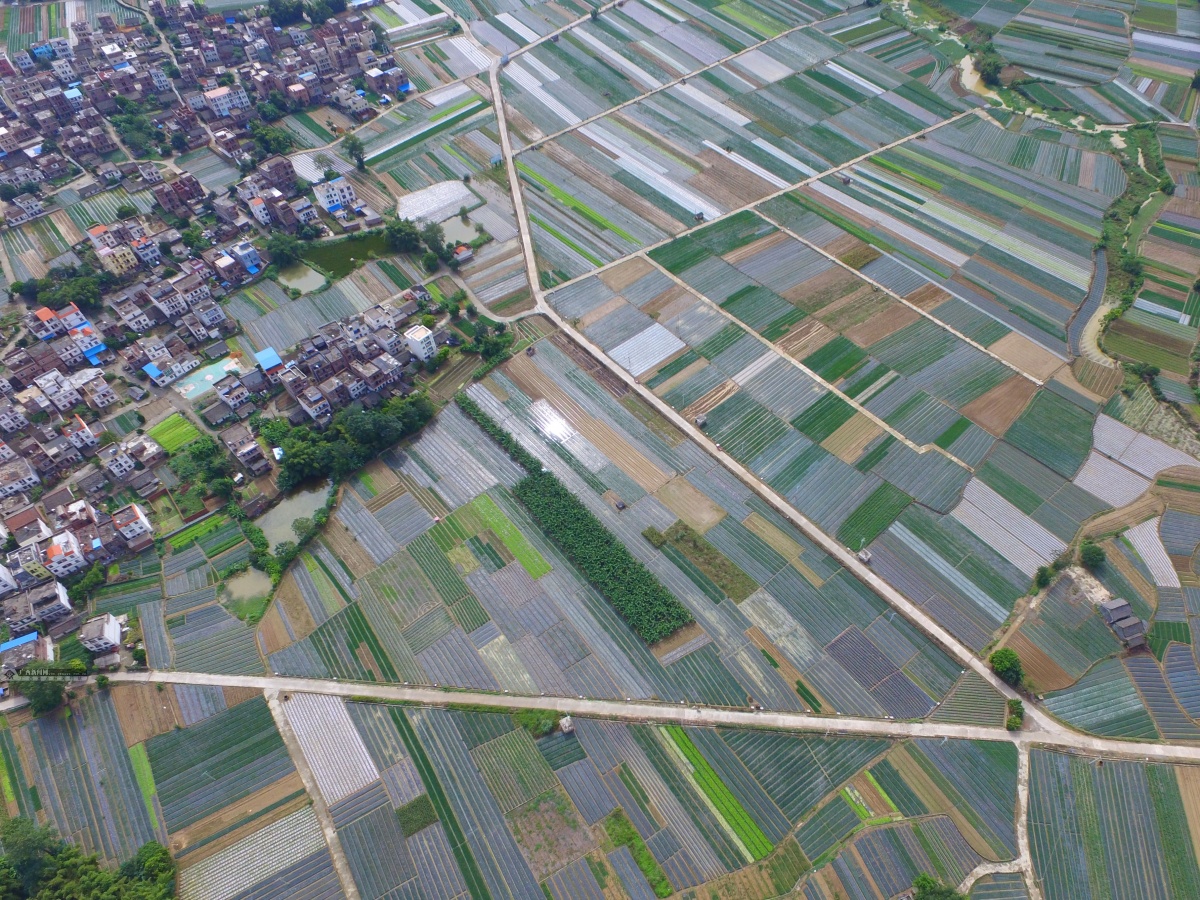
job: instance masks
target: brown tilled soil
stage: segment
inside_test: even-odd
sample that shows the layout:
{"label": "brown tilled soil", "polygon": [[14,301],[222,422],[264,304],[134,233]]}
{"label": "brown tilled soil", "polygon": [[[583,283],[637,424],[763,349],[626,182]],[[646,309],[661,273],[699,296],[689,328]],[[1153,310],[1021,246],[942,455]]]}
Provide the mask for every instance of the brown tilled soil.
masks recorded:
{"label": "brown tilled soil", "polygon": [[277,604],[272,603],[258,625],[258,629],[264,651],[269,654],[281,650],[292,642],[291,638],[288,634],[280,613],[280,608]]}
{"label": "brown tilled soil", "polygon": [[1043,651],[1035,645],[1019,630],[1005,642],[1006,646],[1017,652],[1027,675],[1039,693],[1063,689],[1074,683],[1074,679],[1060,667]]}
{"label": "brown tilled soil", "polygon": [[[272,606],[282,606],[282,612],[291,626],[297,640],[301,640],[316,629],[316,624],[304,601],[293,575],[289,570],[281,579],[272,602]],[[337,530],[341,525],[335,524],[330,527]]]}
{"label": "brown tilled soil", "polygon": [[[324,540],[336,557],[346,564],[356,578],[362,577],[375,569],[377,565],[354,538],[352,534],[335,514],[323,533]],[[291,617],[289,608],[289,619],[295,628],[297,623]]]}
{"label": "brown tilled soil", "polygon": [[800,555],[802,551],[802,547],[781,531],[767,519],[756,512],[751,514],[742,522],[744,526],[786,559],[790,560]]}
{"label": "brown tilled soil", "polygon": [[882,428],[862,413],[856,412],[852,417],[821,443],[822,447],[848,464],[854,464],[869,443],[882,433]]}
{"label": "brown tilled soil", "polygon": [[665,484],[655,492],[655,497],[686,524],[702,535],[721,521],[726,515],[725,510],[697,489],[684,476],[677,476]]}
{"label": "brown tilled soil", "polygon": [[837,333],[814,318],[809,318],[793,326],[787,334],[774,343],[783,352],[795,359],[799,360],[808,356],[837,336]]}
{"label": "brown tilled soil", "polygon": [[926,283],[905,297],[906,300],[926,312],[930,312],[950,298],[950,294],[943,289],[931,283]]}
{"label": "brown tilled soil", "polygon": [[1175,769],[1180,792],[1191,833],[1191,838],[1195,852],[1200,858],[1200,766],[1178,765]]}
{"label": "brown tilled soil", "polygon": [[970,846],[986,860],[997,861],[996,853],[982,836],[978,834],[961,812],[941,791],[923,769],[908,753],[908,747],[904,746],[887,757],[892,764],[932,813],[941,813],[949,816]]}
{"label": "brown tilled soil", "polygon": [[793,238],[785,232],[777,231],[744,246],[731,251],[722,258],[732,266],[751,258],[759,253],[784,243],[795,243]]}
{"label": "brown tilled soil", "polygon": [[182,866],[192,866],[228,847],[250,834],[294,812],[309,802],[304,792],[304,785],[298,773],[293,772],[243,799],[171,835],[170,848],[174,855],[189,846],[238,823],[261,810],[295,793],[301,794],[282,806],[254,819],[215,839],[185,856],[181,862]]}
{"label": "brown tilled soil", "polygon": [[915,322],[920,317],[916,311],[895,301],[880,293],[871,295],[862,300],[863,306],[871,308],[872,312],[870,317],[844,330],[843,335],[859,346],[865,348]]}
{"label": "brown tilled soil", "polygon": [[613,297],[577,318],[575,322],[576,326],[581,329],[586,329],[611,313],[627,305],[627,301],[619,295]]}
{"label": "brown tilled soil", "polygon": [[1078,357],[1071,363],[1071,368],[1076,380],[1094,394],[1106,398],[1110,397],[1123,380],[1122,370],[1116,365],[1106,366],[1085,357]]}
{"label": "brown tilled soil", "polygon": [[505,364],[504,371],[531,399],[544,399],[577,430],[610,460],[648,492],[653,492],[668,480],[669,476],[607,424],[591,416],[558,385],[522,353]]}
{"label": "brown tilled soil", "polygon": [[701,172],[685,180],[687,184],[711,198],[720,206],[732,209],[766,196],[775,191],[775,187],[763,179],[747,171],[735,162],[712,150],[704,149],[695,157],[706,166]]}
{"label": "brown tilled soil", "polygon": [[262,696],[262,691],[256,688],[224,686],[223,693],[227,707],[231,708],[249,700]]}
{"label": "brown tilled soil", "polygon": [[960,411],[968,418],[995,436],[1000,437],[1020,414],[1037,390],[1037,385],[1020,375],[1015,375],[964,406]]}
{"label": "brown tilled soil", "polygon": [[[775,660],[780,675],[786,683],[793,686],[799,681],[803,681],[803,676],[773,643],[767,635],[757,625],[746,630],[746,635],[755,646],[769,654]],[[823,708],[827,711],[833,707],[815,691],[814,692],[822,702]]]}
{"label": "brown tilled soil", "polygon": [[1096,537],[1114,534],[1155,516],[1162,514],[1166,505],[1162,498],[1154,492],[1148,492],[1132,503],[1119,509],[1110,511],[1087,522],[1082,529],[1084,537]]}
{"label": "brown tilled soil", "polygon": [[840,267],[835,266],[791,288],[782,294],[784,298],[810,315],[845,296],[854,293],[868,286],[862,279]]}
{"label": "brown tilled soil", "polygon": [[1064,366],[1063,361],[1022,335],[1012,332],[989,346],[989,350],[995,353],[1002,359],[1024,372],[1044,382],[1055,372]]}
{"label": "brown tilled soil", "polygon": [[641,257],[633,257],[627,261],[606,270],[598,276],[600,281],[616,293],[620,294],[623,290],[646,275],[656,270],[654,266],[647,260]]}
{"label": "brown tilled soil", "polygon": [[703,629],[698,623],[694,622],[678,629],[671,635],[650,646],[650,650],[656,658],[660,659],[695,639],[699,638],[705,634]]}
{"label": "brown tilled soil", "polygon": [[698,415],[706,414],[739,391],[737,383],[730,379],[716,386],[707,393],[686,407],[681,413],[685,419],[694,420]]}
{"label": "brown tilled soil", "polygon": [[654,320],[669,320],[681,312],[694,306],[698,301],[693,295],[679,285],[674,285],[658,295],[641,309]]}
{"label": "brown tilled soil", "polygon": [[172,685],[163,685],[163,690],[159,691],[156,686],[133,684],[118,684],[109,688],[127,746],[132,746],[149,738],[183,726],[183,721]]}

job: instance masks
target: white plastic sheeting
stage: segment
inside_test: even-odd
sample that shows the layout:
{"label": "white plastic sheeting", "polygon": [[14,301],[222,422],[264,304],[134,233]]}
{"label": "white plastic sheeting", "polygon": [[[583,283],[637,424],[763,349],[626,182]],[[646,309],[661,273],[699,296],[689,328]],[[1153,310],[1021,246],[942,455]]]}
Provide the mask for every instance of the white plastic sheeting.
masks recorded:
{"label": "white plastic sheeting", "polygon": [[613,348],[608,354],[612,359],[636,377],[653,368],[672,355],[685,348],[685,343],[657,322]]}
{"label": "white plastic sheeting", "polygon": [[1125,536],[1149,570],[1155,584],[1160,587],[1181,588],[1181,583],[1159,536],[1159,518],[1155,517],[1129,529]]}
{"label": "white plastic sheeting", "polygon": [[1149,480],[1107,457],[1093,450],[1074,479],[1074,484],[1115,508],[1120,508],[1132,502],[1149,488],[1150,484]]}

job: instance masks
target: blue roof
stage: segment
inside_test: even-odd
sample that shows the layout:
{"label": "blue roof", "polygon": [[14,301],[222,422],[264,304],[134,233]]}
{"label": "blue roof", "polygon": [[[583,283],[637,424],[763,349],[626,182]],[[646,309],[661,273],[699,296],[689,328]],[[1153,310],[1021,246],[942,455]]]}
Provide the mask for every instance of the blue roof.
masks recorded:
{"label": "blue roof", "polygon": [[148,363],[143,367],[143,371],[152,378],[157,378],[161,377],[162,373],[160,369],[152,363]]}
{"label": "blue roof", "polygon": [[104,348],[104,344],[99,346],[93,347],[84,353],[85,357],[91,362],[94,362],[98,360],[101,353]]}
{"label": "blue roof", "polygon": [[343,208],[340,203],[336,203],[328,207],[327,212],[333,213],[342,209]]}
{"label": "blue roof", "polygon": [[77,88],[71,88],[63,92],[63,95],[69,99],[80,98],[82,97],[81,91]]}
{"label": "blue roof", "polygon": [[16,638],[0,644],[0,653],[36,641],[39,637],[38,633],[35,631],[21,637]]}
{"label": "blue roof", "polygon": [[269,347],[256,353],[255,356],[257,363],[266,371],[278,366],[282,365],[282,360],[277,351],[273,347]]}
{"label": "blue roof", "polygon": [[252,275],[257,274],[259,270],[256,266],[250,265],[247,268],[247,272]]}
{"label": "blue roof", "polygon": [[97,549],[102,548],[103,544],[102,540],[98,537],[92,539],[92,548]]}
{"label": "blue roof", "polygon": [[236,18],[231,16],[225,16],[225,24],[232,24],[236,23]]}
{"label": "blue roof", "polygon": [[121,63],[114,64],[113,67],[114,70],[118,70],[131,67],[129,62],[119,62]]}

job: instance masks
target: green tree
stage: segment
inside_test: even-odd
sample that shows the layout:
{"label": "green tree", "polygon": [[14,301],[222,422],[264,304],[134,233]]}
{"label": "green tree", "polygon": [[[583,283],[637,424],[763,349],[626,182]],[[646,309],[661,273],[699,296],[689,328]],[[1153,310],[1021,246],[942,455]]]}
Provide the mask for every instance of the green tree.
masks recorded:
{"label": "green tree", "polygon": [[267,239],[265,247],[273,263],[281,267],[285,267],[299,261],[304,248],[300,242],[293,236],[283,232],[275,232]]}
{"label": "green tree", "polygon": [[115,212],[117,219],[124,219],[136,216],[138,211],[137,208],[130,204],[121,204],[116,208]]}
{"label": "green tree", "polygon": [[51,826],[39,826],[28,818],[16,817],[6,820],[0,828],[0,837],[5,853],[4,859],[15,874],[27,895],[32,895],[46,869],[48,860],[63,849],[63,842]]}
{"label": "green tree", "polygon": [[342,148],[349,157],[355,161],[356,165],[360,170],[365,168],[365,147],[362,140],[356,134],[350,133],[345,136],[342,141]]}
{"label": "green tree", "polygon": [[437,271],[440,266],[440,261],[438,256],[434,251],[430,250],[423,255],[421,260],[423,266],[427,272],[431,274]]}
{"label": "green tree", "polygon": [[961,894],[925,873],[921,873],[914,881],[913,886],[915,890],[914,900],[966,900],[966,898]]}
{"label": "green tree", "polygon": [[992,669],[1000,678],[1011,686],[1018,687],[1022,684],[1024,677],[1023,666],[1017,653],[1010,648],[1005,647],[992,653],[989,659]]}
{"label": "green tree", "polygon": [[1049,586],[1053,577],[1053,572],[1048,566],[1040,566],[1035,573],[1034,581],[1035,587],[1039,590],[1043,589]]}
{"label": "green tree", "polygon": [[294,520],[291,527],[298,541],[302,541],[306,539],[313,530],[314,526],[312,519],[305,517],[301,517]]}
{"label": "green tree", "polygon": [[445,258],[447,251],[443,227],[439,223],[429,222],[420,231],[422,240],[430,252],[434,253],[439,258]]}
{"label": "green tree", "polygon": [[1080,550],[1080,561],[1083,566],[1090,571],[1095,571],[1101,567],[1106,561],[1106,554],[1103,548],[1093,542],[1085,540],[1082,544]]}
{"label": "green tree", "polygon": [[1004,61],[995,51],[986,51],[976,56],[976,68],[981,79],[985,84],[991,87],[1001,87],[1001,73],[1004,67]]}
{"label": "green tree", "polygon": [[411,220],[402,219],[389,222],[385,229],[385,239],[390,249],[398,253],[415,253],[421,248],[421,237],[420,230]]}

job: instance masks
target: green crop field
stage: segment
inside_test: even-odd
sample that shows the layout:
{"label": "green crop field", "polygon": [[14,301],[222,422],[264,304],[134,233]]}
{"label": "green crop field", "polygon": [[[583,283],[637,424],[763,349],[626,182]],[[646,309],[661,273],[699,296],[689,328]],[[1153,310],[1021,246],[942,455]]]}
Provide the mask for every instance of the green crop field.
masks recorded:
{"label": "green crop field", "polygon": [[551,567],[518,529],[489,496],[482,495],[473,501],[471,505],[477,511],[485,525],[495,533],[531,577],[537,579],[551,571]]}
{"label": "green crop field", "polygon": [[152,427],[147,432],[148,436],[160,444],[168,454],[172,454],[200,436],[199,430],[179,413],[175,413],[163,421]]}

